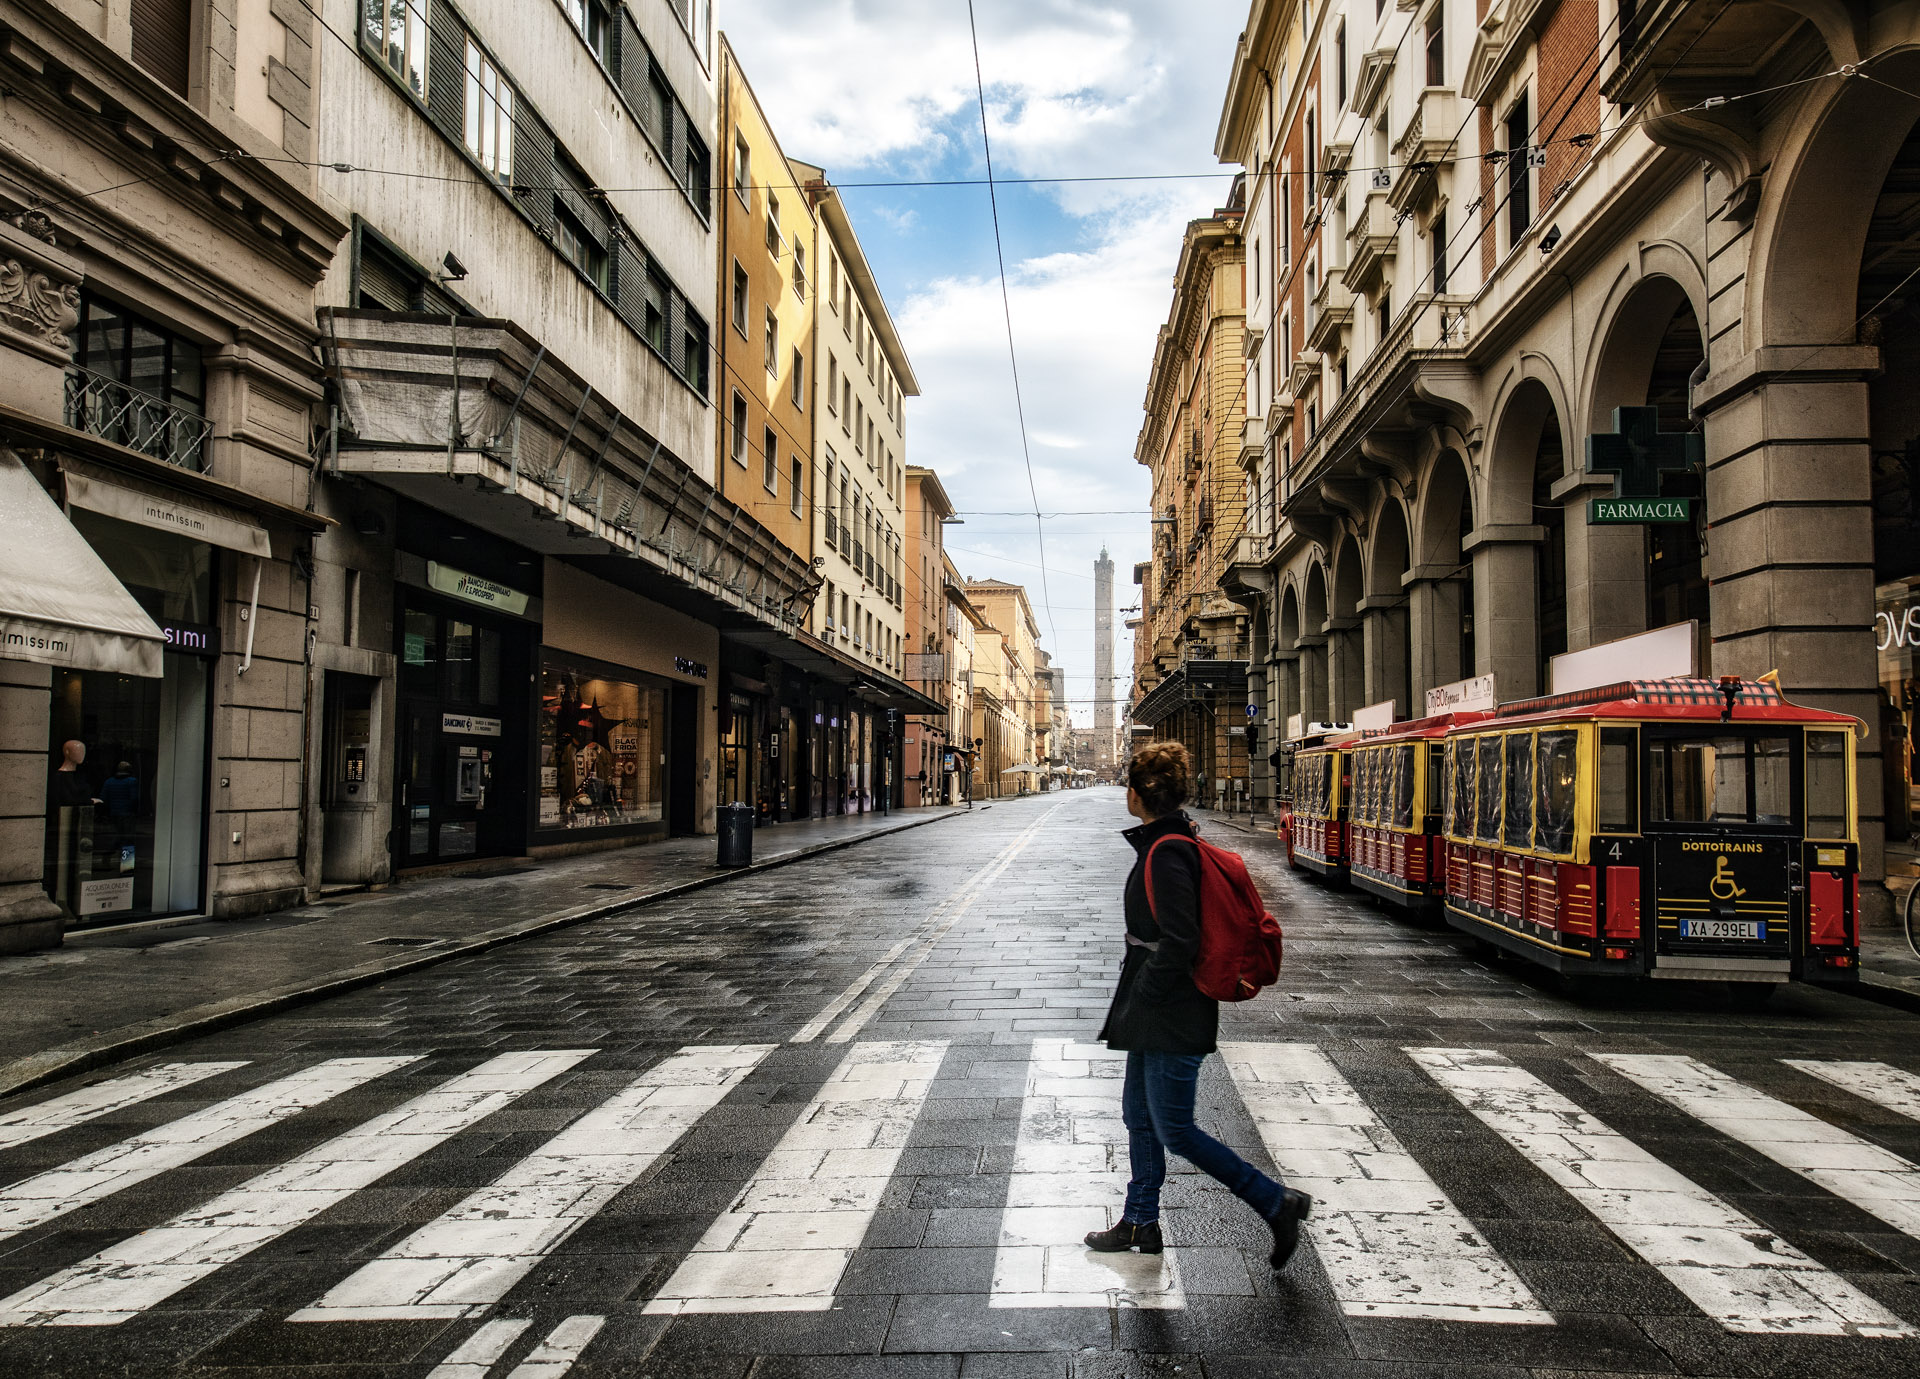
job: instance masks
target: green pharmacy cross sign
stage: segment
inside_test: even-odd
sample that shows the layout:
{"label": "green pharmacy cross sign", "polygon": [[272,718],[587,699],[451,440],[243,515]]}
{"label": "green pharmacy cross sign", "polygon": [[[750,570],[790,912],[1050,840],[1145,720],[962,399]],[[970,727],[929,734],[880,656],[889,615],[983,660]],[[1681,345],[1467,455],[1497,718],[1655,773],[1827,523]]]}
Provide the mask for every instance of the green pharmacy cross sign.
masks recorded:
{"label": "green pharmacy cross sign", "polygon": [[1586,441],[1586,474],[1595,475],[1613,474],[1614,496],[1588,500],[1589,524],[1681,523],[1691,520],[1691,499],[1661,497],[1662,474],[1699,469],[1703,459],[1702,437],[1697,433],[1667,433],[1659,431],[1656,407],[1617,407],[1613,413],[1615,432],[1591,434]]}

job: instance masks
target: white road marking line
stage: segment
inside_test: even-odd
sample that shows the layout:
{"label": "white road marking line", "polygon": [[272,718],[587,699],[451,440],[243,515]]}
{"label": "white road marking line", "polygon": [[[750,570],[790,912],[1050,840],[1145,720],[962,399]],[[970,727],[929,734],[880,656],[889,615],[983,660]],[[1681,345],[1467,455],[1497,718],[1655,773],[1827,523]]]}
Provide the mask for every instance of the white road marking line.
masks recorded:
{"label": "white road marking line", "polygon": [[1728,1331],[1752,1334],[1842,1335],[1901,1338],[1920,1334],[1853,1285],[1664,1163],[1498,1053],[1477,1050],[1426,1048],[1407,1051],[1434,1079]]}
{"label": "white road marking line", "polygon": [[433,1319],[472,1315],[500,1302],[521,1279],[651,1165],[756,1068],[774,1045],[689,1046],[643,1073],[603,1105],[585,1114],[505,1173],[332,1288],[318,1302],[291,1315],[290,1321]]}
{"label": "white road marking line", "polygon": [[1055,1039],[1032,1043],[1013,1167],[994,1265],[990,1308],[1122,1307],[1173,1311],[1186,1306],[1176,1249],[1157,1255],[1094,1252],[1082,1243],[1086,1232],[1106,1229],[1120,1218],[1130,1173],[1120,1109],[1126,1054],[1100,1046]]}
{"label": "white road marking line", "polygon": [[491,1368],[505,1353],[530,1324],[530,1320],[501,1319],[487,1322],[430,1372],[428,1379],[486,1379]]}
{"label": "white road marking line", "polygon": [[1920,1075],[1877,1062],[1785,1059],[1784,1063],[1909,1118],[1920,1121]]}
{"label": "white road marking line", "polygon": [[187,1163],[417,1060],[411,1057],[335,1059],[256,1088],[68,1162],[0,1190],[0,1241]]}
{"label": "white road marking line", "polygon": [[1419,1164],[1322,1050],[1305,1043],[1226,1043],[1219,1050],[1268,1151],[1288,1185],[1315,1197],[1306,1231],[1346,1315],[1552,1326],[1555,1318]]}
{"label": "white road marking line", "polygon": [[1920,1236],[1920,1169],[1903,1157],[1746,1085],[1688,1056],[1596,1054],[1596,1059],[1696,1118],[1910,1235]]}
{"label": "white road marking line", "polygon": [[657,1314],[829,1311],[840,1279],[863,1238],[891,1178],[947,1048],[946,1041],[872,1041],[855,1044],[727,1211],[723,1211],[644,1311]]}
{"label": "white road marking line", "polygon": [[572,1367],[581,1353],[604,1326],[605,1317],[580,1315],[564,1319],[511,1373],[507,1379],[561,1379]]}
{"label": "white road marking line", "polygon": [[502,1054],[315,1148],[257,1176],[201,1206],[0,1299],[0,1325],[108,1325],[121,1323],[304,1223],[593,1054],[585,1049]]}
{"label": "white road marking line", "polygon": [[911,948],[915,951],[854,1013],[842,1020],[824,1042],[841,1044],[850,1040],[903,984],[985,890],[1032,841],[1042,826],[1065,805],[1053,806],[939,904],[913,932],[901,940],[788,1040],[802,1044],[816,1039]]}
{"label": "white road marking line", "polygon": [[163,1064],[90,1086],[0,1116],[0,1149],[7,1149],[84,1123],[95,1118],[247,1065],[244,1061]]}

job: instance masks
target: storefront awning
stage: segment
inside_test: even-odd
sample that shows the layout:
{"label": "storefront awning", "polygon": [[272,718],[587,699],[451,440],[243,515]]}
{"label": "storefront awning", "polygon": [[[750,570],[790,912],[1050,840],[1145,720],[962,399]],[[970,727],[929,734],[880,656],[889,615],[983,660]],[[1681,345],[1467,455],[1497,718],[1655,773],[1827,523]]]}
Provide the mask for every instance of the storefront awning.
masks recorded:
{"label": "storefront awning", "polygon": [[264,559],[271,559],[271,545],[266,528],[239,509],[132,479],[123,479],[97,468],[70,459],[65,462],[67,500],[72,505],[127,522],[169,532]]}
{"label": "storefront awning", "polygon": [[916,714],[947,714],[947,706],[903,682],[847,656],[823,640],[804,630],[782,633],[770,629],[722,627],[722,636],[727,640],[752,649],[829,683],[845,686],[853,696],[872,706]]}
{"label": "storefront awning", "polygon": [[162,675],[162,631],[114,576],[14,452],[0,448],[0,658],[158,678]]}

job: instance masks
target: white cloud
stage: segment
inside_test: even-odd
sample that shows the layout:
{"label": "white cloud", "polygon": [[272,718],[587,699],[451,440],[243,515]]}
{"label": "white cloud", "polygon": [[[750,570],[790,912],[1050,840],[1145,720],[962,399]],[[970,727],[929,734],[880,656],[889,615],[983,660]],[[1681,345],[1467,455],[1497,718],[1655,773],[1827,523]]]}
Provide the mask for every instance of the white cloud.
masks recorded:
{"label": "white cloud", "polygon": [[[957,275],[949,262],[923,262],[911,296],[894,286],[890,302],[923,391],[909,409],[908,456],[937,470],[959,506],[976,514],[948,534],[964,571],[1026,583],[1055,663],[1067,667],[1077,722],[1092,720],[1092,562],[1104,543],[1115,561],[1118,604],[1135,602],[1130,565],[1148,554],[1148,472],[1133,461],[1145,384],[1186,221],[1218,204],[1227,183],[1224,169],[1217,180],[1061,184],[1051,189],[1066,241],[1009,264],[1008,294],[1032,456],[1031,487],[1017,423],[998,277]],[[1215,166],[1212,141],[1242,0],[1174,6],[1152,0],[975,0],[998,176],[1073,177],[1207,172]],[[844,182],[879,176],[978,175],[979,142],[973,58],[964,5],[942,0],[731,0],[721,18],[786,149]],[[1033,519],[989,514],[1032,509],[1095,514],[1046,522],[1045,553],[1053,617],[1045,613]],[[1116,667],[1124,679],[1132,664],[1123,636]],[[925,234],[928,256],[952,250]]]}

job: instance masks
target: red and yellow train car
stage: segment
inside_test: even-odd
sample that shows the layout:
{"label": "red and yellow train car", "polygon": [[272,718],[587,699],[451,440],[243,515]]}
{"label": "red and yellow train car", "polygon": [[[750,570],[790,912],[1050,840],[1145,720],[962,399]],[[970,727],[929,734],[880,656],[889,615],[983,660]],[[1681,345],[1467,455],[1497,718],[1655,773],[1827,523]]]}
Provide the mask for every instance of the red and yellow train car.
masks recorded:
{"label": "red and yellow train car", "polygon": [[1344,732],[1301,739],[1290,745],[1287,802],[1282,811],[1279,831],[1290,867],[1306,870],[1332,882],[1343,883],[1348,879],[1347,840],[1348,745],[1354,741],[1354,734]]}
{"label": "red and yellow train car", "polygon": [[1348,873],[1351,884],[1409,913],[1424,916],[1439,914],[1446,875],[1440,837],[1441,803],[1444,797],[1444,736],[1456,726],[1490,717],[1485,712],[1441,715],[1394,725],[1391,729],[1371,731],[1346,749],[1351,786],[1347,812]]}
{"label": "red and yellow train car", "polygon": [[1737,679],[1632,681],[1505,705],[1494,715],[1447,729],[1440,768],[1445,789],[1432,846],[1444,865],[1444,914],[1453,925],[1564,973],[1750,982],[1848,981],[1857,975],[1859,909],[1854,739],[1857,719],[1787,703],[1771,684]]}

